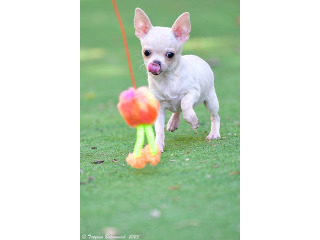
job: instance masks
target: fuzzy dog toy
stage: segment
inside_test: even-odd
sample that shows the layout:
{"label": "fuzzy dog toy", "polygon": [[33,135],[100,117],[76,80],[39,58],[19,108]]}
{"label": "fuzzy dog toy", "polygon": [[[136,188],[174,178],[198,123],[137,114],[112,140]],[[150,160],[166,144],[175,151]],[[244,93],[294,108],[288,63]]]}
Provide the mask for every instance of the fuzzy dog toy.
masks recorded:
{"label": "fuzzy dog toy", "polygon": [[[134,79],[129,52],[124,29],[118,9],[115,0],[112,0],[115,12],[117,16],[120,26],[124,43],[130,73],[133,87],[120,93],[119,102],[117,106],[119,111],[129,126],[137,128],[137,136],[134,151],[127,156],[126,160],[129,165],[135,168],[144,168],[148,162],[153,166],[160,162],[161,151],[155,142],[155,138],[152,126],[157,117],[160,105],[158,101],[148,89],[147,87],[141,87],[137,89]],[[143,148],[145,138],[145,134],[149,144]]]}

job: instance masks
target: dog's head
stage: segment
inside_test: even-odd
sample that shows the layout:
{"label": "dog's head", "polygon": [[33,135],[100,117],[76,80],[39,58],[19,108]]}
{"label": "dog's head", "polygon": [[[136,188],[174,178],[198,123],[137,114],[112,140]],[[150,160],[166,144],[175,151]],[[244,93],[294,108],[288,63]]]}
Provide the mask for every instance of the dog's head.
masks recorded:
{"label": "dog's head", "polygon": [[189,34],[191,30],[190,17],[189,13],[187,11],[179,16],[171,28],[165,27],[153,27],[148,17],[141,8],[136,8],[134,20],[135,34],[141,41],[142,51],[144,62],[149,72],[154,75],[160,75],[162,72],[169,71],[175,68],[179,62],[181,54],[182,48],[183,43],[189,39]]}

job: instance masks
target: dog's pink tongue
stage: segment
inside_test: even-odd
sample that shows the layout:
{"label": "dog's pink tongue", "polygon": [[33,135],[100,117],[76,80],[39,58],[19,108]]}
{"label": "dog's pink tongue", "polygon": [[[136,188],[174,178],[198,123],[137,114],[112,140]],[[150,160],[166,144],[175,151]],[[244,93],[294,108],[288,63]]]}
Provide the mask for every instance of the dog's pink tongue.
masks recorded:
{"label": "dog's pink tongue", "polygon": [[160,72],[160,68],[161,69],[159,64],[154,63],[150,63],[148,66],[148,71],[154,74],[158,74]]}

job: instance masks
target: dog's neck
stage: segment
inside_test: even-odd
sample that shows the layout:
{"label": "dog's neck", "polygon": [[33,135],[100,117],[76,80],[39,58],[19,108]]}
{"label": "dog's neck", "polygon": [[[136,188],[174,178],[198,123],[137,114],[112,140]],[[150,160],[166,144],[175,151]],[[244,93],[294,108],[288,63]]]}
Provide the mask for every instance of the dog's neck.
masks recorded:
{"label": "dog's neck", "polygon": [[153,74],[149,72],[148,75],[148,82],[149,88],[156,98],[160,101],[172,98],[174,96],[178,96],[179,92],[175,92],[181,85],[181,73],[183,66],[183,59],[180,57],[179,61],[173,69],[167,70],[163,72],[159,75],[153,75]]}

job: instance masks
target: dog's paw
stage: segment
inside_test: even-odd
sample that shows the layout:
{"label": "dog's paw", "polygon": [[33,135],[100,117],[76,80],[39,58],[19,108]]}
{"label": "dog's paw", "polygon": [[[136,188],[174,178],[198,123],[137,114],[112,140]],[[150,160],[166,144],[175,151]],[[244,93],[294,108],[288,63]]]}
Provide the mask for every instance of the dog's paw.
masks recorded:
{"label": "dog's paw", "polygon": [[186,120],[191,126],[195,131],[199,126],[199,121],[197,117],[195,116],[194,118],[190,119],[186,119]]}
{"label": "dog's paw", "polygon": [[183,113],[183,117],[187,123],[189,123],[194,130],[198,128],[199,126],[199,121],[193,109],[192,109],[188,111],[186,111]]}
{"label": "dog's paw", "polygon": [[161,145],[161,147],[158,143],[158,147],[162,154],[164,151],[164,144]]}
{"label": "dog's paw", "polygon": [[189,124],[191,125],[191,126],[194,130],[198,128],[199,126],[199,120],[197,119]]}
{"label": "dog's paw", "polygon": [[172,115],[167,124],[167,130],[171,132],[173,132],[178,129],[180,122],[180,116],[178,117],[174,117],[176,116]]}
{"label": "dog's paw", "polygon": [[167,131],[173,132],[178,129],[178,126],[174,125],[168,123],[167,126]]}
{"label": "dog's paw", "polygon": [[164,145],[164,138],[163,140],[158,138],[156,138],[156,144],[157,144],[159,149],[160,149],[161,152],[164,152],[164,147],[165,143]]}
{"label": "dog's paw", "polygon": [[207,140],[219,139],[220,137],[220,133],[211,133],[206,137],[206,141]]}

